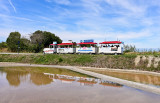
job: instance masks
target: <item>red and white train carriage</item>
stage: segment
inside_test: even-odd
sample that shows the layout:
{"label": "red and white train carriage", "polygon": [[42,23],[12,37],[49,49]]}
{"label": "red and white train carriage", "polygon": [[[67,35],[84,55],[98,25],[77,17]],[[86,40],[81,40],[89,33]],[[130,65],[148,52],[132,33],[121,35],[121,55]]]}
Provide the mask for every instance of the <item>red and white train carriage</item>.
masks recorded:
{"label": "red and white train carriage", "polygon": [[73,46],[77,44],[73,43],[60,43],[62,44],[57,44],[58,48],[57,46],[57,53],[65,53],[66,54],[71,53],[75,53],[76,52],[76,48]]}
{"label": "red and white train carriage", "polygon": [[89,53],[89,54],[93,53],[93,54],[97,53],[97,45],[96,47],[97,43],[93,42],[95,41],[91,39],[92,40],[81,40],[80,44],[79,42],[78,44],[77,42],[76,53],[80,54],[80,53],[84,54],[82,53]]}
{"label": "red and white train carriage", "polygon": [[122,42],[118,41],[105,41],[98,44],[102,45],[99,47],[99,53],[102,54],[122,54],[123,52],[123,47]]}

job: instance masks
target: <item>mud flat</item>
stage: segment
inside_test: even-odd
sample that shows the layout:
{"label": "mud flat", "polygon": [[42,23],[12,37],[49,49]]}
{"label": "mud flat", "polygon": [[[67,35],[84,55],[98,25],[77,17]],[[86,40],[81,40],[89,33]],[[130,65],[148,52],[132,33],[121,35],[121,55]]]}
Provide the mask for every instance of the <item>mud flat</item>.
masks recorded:
{"label": "mud flat", "polygon": [[[139,83],[130,81],[117,78],[101,74],[89,71],[87,71],[83,69],[81,69],[81,67],[72,66],[68,66],[52,65],[46,65],[30,64],[18,63],[4,62],[0,62],[0,67],[7,67],[20,66],[24,66],[39,67],[48,67],[57,68],[61,68],[68,69],[73,71],[78,72],[92,76],[105,80],[114,82],[125,85],[131,87],[139,89],[150,92],[158,94],[160,94],[160,88],[152,86],[151,86],[144,84]],[[154,75],[159,75],[159,73],[154,73],[156,74]],[[152,72],[150,72],[151,74],[155,74]],[[129,71],[128,69],[127,71]],[[146,72],[148,73],[149,73],[149,72]]]}

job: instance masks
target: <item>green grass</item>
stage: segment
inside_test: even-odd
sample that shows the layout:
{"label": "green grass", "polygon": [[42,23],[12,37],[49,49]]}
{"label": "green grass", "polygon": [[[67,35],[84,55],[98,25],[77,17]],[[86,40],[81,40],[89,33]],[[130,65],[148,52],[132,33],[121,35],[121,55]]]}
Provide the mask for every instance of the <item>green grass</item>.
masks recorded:
{"label": "green grass", "polygon": [[[160,62],[157,68],[153,67],[155,66],[147,67],[148,61],[140,61],[138,66],[135,66],[135,61],[134,63],[136,56],[137,58],[137,54],[133,53],[125,53],[127,54],[119,55],[98,55],[80,54],[82,55],[74,54],[48,54],[44,55],[40,54],[22,55],[15,55],[1,54],[0,57],[0,62],[17,62],[24,63],[39,64],[56,65],[62,65],[79,66],[97,67],[107,68],[111,68],[126,69],[137,69],[151,71],[160,71]],[[160,57],[159,55],[157,56],[154,55],[154,57]],[[150,55],[145,55],[147,57]],[[144,55],[140,55],[143,56],[145,56]]]}

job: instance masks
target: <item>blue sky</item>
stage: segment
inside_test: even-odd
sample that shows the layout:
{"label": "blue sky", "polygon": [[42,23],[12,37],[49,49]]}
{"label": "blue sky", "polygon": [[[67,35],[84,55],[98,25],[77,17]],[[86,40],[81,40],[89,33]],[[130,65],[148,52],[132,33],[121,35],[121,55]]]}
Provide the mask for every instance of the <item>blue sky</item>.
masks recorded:
{"label": "blue sky", "polygon": [[96,42],[101,42],[105,40],[116,40],[118,39],[125,42],[125,44],[132,44],[139,48],[160,48],[160,1],[158,0],[0,0],[0,42],[5,41],[11,31],[18,31],[25,37],[29,37],[29,33],[30,34],[37,30],[45,30],[54,33],[60,37],[63,41],[72,40],[78,42],[82,39],[95,39]]}

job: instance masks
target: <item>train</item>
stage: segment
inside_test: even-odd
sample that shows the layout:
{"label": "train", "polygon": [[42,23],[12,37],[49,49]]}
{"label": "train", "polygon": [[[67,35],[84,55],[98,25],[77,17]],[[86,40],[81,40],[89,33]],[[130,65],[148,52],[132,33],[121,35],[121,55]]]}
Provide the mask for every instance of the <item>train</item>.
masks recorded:
{"label": "train", "polygon": [[106,41],[98,43],[94,42],[94,40],[92,39],[88,40],[80,40],[80,43],[73,42],[70,40],[69,42],[65,43],[63,43],[57,44],[57,42],[53,42],[53,44],[51,44],[50,43],[49,48],[44,48],[43,51],[44,54],[113,54],[117,55],[118,54],[123,54],[123,45],[125,44],[121,41]]}

